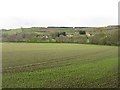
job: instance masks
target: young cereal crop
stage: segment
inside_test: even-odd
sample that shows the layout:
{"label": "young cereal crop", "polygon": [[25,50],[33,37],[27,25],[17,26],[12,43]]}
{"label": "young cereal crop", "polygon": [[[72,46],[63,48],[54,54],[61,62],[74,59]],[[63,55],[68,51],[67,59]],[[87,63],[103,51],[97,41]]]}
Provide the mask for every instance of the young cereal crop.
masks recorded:
{"label": "young cereal crop", "polygon": [[117,87],[118,82],[117,81],[118,58],[117,53],[118,48],[115,46],[90,45],[78,44],[60,44],[54,43],[56,44],[48,43],[4,43],[2,44],[3,48],[3,77],[2,81],[3,83],[3,88],[95,88],[105,88],[109,87],[110,88]]}

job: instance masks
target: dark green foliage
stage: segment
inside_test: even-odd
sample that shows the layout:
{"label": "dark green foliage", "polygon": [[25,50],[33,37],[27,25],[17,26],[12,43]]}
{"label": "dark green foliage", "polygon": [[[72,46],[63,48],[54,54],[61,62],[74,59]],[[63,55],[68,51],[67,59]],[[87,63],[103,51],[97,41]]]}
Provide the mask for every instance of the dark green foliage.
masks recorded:
{"label": "dark green foliage", "polygon": [[79,31],[79,34],[83,34],[83,35],[87,33],[84,31]]}
{"label": "dark green foliage", "polygon": [[60,35],[66,36],[66,32],[60,32],[59,34],[58,32],[58,37],[60,37]]}

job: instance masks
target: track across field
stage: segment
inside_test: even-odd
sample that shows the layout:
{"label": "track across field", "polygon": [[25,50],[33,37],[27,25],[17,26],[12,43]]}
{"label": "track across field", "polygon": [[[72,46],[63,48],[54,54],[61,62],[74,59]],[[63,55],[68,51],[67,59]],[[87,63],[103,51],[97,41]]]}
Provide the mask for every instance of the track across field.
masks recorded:
{"label": "track across field", "polygon": [[117,87],[118,81],[117,83],[118,71],[118,47],[114,46],[91,45],[79,44],[72,44],[52,43],[3,43],[2,45],[3,53],[3,57],[2,55],[3,61],[2,60],[3,70],[3,88],[49,88],[85,88],[90,87],[88,88],[99,87],[104,87],[102,88],[109,87]]}

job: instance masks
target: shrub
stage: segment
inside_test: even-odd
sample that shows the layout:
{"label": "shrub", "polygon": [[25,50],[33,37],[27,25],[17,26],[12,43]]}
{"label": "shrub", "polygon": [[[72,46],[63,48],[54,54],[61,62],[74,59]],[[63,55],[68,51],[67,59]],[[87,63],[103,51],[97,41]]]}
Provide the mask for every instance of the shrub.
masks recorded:
{"label": "shrub", "polygon": [[79,34],[86,34],[86,32],[84,31],[79,31]]}

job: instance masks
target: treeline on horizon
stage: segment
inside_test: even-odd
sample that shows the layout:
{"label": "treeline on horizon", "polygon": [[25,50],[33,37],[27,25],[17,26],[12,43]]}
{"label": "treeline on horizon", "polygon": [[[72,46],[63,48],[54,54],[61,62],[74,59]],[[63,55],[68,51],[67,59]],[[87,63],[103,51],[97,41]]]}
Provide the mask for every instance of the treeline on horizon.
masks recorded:
{"label": "treeline on horizon", "polygon": [[70,27],[49,27],[45,28],[40,27],[24,28],[17,29],[3,30],[2,33],[2,42],[21,42],[38,43],[72,43],[89,44],[106,45],[116,45],[114,46],[120,45],[118,39],[119,41],[118,32],[118,27],[116,26],[110,26],[106,27],[98,27],[100,28],[92,27],[78,27],[74,28]]}

